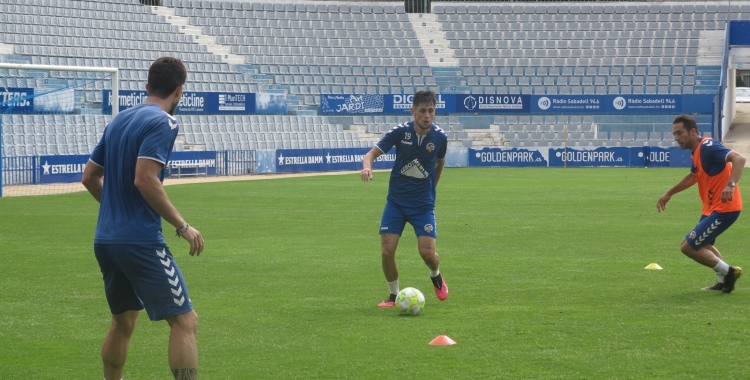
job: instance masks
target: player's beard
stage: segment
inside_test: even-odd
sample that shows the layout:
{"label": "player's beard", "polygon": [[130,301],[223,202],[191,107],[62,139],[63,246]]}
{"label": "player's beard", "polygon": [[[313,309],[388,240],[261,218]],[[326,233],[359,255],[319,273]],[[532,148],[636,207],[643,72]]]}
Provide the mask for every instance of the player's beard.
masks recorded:
{"label": "player's beard", "polygon": [[169,111],[168,110],[168,114],[173,116],[180,101],[181,97],[177,97],[179,98],[176,98]]}

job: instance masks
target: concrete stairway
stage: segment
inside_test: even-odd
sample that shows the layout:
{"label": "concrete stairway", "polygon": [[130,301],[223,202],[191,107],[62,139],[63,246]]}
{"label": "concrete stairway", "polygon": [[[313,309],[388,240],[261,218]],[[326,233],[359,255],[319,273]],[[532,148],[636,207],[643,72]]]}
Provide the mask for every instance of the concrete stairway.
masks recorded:
{"label": "concrete stairway", "polygon": [[737,109],[737,113],[731,126],[729,131],[723,141],[725,146],[741,154],[748,159],[745,166],[750,168],[750,104],[736,104]]}

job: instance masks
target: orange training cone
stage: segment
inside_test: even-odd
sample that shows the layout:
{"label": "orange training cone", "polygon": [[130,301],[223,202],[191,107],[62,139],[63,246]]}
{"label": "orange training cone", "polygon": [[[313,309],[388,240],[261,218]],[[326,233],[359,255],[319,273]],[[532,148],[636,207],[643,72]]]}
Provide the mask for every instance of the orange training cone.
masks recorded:
{"label": "orange training cone", "polygon": [[428,343],[430,344],[428,345],[439,346],[453,345],[457,343],[446,335],[440,335]]}

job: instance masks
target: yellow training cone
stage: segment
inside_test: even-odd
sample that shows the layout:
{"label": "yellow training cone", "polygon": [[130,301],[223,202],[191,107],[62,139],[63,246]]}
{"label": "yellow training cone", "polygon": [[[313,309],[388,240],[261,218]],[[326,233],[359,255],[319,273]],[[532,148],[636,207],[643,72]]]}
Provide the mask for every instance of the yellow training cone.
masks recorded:
{"label": "yellow training cone", "polygon": [[651,263],[644,268],[644,269],[657,270],[662,270],[663,268],[656,263]]}

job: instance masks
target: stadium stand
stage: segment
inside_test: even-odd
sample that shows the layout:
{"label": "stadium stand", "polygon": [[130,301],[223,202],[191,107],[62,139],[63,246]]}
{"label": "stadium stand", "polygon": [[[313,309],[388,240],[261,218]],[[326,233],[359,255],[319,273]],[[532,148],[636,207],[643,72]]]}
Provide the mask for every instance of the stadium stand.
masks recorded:
{"label": "stadium stand", "polygon": [[[119,67],[122,90],[143,89],[149,64],[160,55],[181,57],[189,71],[187,90],[198,91],[270,92],[287,93],[288,115],[179,116],[183,126],[178,149],[261,149],[371,146],[386,130],[405,118],[393,116],[318,116],[320,94],[409,94],[426,87],[440,93],[509,94],[704,94],[717,92],[720,64],[712,47],[721,41],[727,20],[750,19],[750,2],[631,3],[502,3],[433,3],[433,14],[423,15],[423,25],[436,25],[435,40],[445,40],[444,53],[456,58],[457,68],[436,62],[413,20],[400,3],[297,2],[289,3],[189,0],[164,0],[162,7],[143,6],[136,1],[8,0],[0,4],[0,44],[12,46],[13,54],[0,54],[1,62]],[[452,146],[556,146],[566,143],[578,146],[671,145],[669,116],[628,116],[613,120],[609,115],[579,116],[489,116],[457,115],[435,118],[449,133]],[[13,132],[3,140],[4,154],[88,153],[108,117],[103,115],[54,115],[55,124],[47,125],[47,115],[4,115],[3,126]],[[54,78],[29,78],[7,70],[8,84],[31,87],[78,80],[75,73]],[[89,109],[101,109],[102,89],[93,85],[82,92]],[[68,125],[77,125],[85,138],[65,132]],[[199,28],[201,36],[185,33],[187,27]],[[244,63],[230,63],[229,55],[241,57]],[[698,123],[711,123],[710,117],[701,116]],[[44,141],[44,148],[27,142]]]}

